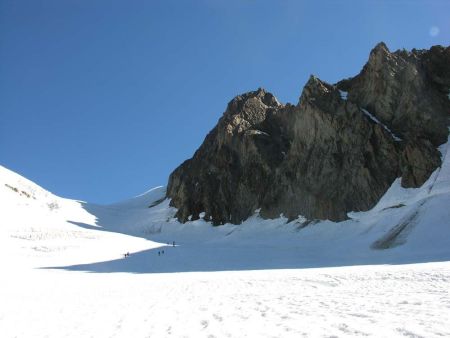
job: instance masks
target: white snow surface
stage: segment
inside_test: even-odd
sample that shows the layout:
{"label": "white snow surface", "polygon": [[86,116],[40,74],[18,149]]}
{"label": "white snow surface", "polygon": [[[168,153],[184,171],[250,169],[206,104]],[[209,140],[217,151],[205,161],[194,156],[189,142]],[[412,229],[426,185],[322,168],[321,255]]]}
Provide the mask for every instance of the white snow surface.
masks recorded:
{"label": "white snow surface", "polygon": [[338,337],[363,336],[386,337],[450,337],[450,158],[448,143],[440,147],[444,164],[419,189],[403,189],[398,178],[372,211],[349,213],[349,220],[337,223],[328,221],[306,223],[304,216],[288,223],[286,219],[262,220],[257,213],[241,225],[228,224],[216,227],[202,220],[180,224],[174,219],[175,209],[170,207],[162,186],[127,201],[110,205],[98,205],[58,197],[4,167],[0,167],[0,261],[3,271],[0,278],[0,337]]}
{"label": "white snow surface", "polygon": [[397,136],[384,124],[380,121],[372,114],[370,112],[363,108],[361,108],[361,111],[373,121],[378,124],[382,126],[393,138],[393,139],[398,142],[403,140]]}
{"label": "white snow surface", "polygon": [[347,100],[348,96],[348,92],[340,90],[339,91],[341,98],[341,99],[346,100]]}

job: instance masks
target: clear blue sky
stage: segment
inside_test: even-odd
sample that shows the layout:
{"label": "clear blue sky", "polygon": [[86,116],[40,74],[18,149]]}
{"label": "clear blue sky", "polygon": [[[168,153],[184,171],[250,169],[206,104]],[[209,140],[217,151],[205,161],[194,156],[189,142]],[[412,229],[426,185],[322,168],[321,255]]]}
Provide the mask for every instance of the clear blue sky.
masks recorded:
{"label": "clear blue sky", "polygon": [[0,0],[0,164],[23,175],[61,196],[102,203],[112,202],[133,196],[157,185],[165,185],[170,172],[193,154],[223,112],[228,101],[237,94],[263,87],[275,94],[282,102],[296,103],[304,84],[312,73],[331,83],[358,73],[365,62],[371,49],[378,41],[385,41],[391,50],[402,48],[428,48],[434,44],[450,45],[450,0],[363,1],[283,1],[181,0],[177,1],[51,0]]}

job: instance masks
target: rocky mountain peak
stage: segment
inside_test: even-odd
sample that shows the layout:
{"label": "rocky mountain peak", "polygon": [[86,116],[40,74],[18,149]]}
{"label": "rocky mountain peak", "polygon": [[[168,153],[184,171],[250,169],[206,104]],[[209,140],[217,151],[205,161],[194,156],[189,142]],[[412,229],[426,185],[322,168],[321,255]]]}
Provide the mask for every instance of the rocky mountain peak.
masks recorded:
{"label": "rocky mountain peak", "polygon": [[304,87],[301,95],[299,101],[299,106],[304,108],[308,105],[313,105],[319,107],[324,111],[331,113],[335,111],[336,106],[340,100],[340,94],[337,86],[333,85],[321,80],[312,74]]}
{"label": "rocky mountain peak", "polygon": [[387,46],[384,42],[379,42],[371,51],[369,57],[369,61],[370,63],[371,59],[384,57],[390,54],[389,48]]}
{"label": "rocky mountain peak", "polygon": [[283,215],[292,220],[300,215],[313,219],[344,220],[348,211],[369,209],[376,203],[398,176],[405,187],[419,187],[440,164],[440,157],[436,147],[447,140],[450,111],[450,101],[447,96],[450,85],[449,47],[434,47],[429,50],[399,51],[391,53],[384,43],[379,43],[371,52],[367,63],[358,75],[333,85],[310,75],[297,105],[281,105],[276,97],[262,88],[238,96],[231,100],[224,114],[191,159],[187,160],[170,175],[167,193],[173,207],[178,208],[177,217],[181,222],[202,217],[216,224],[240,223],[259,209],[261,216],[271,218]]}
{"label": "rocky mountain peak", "polygon": [[221,145],[231,140],[230,137],[246,132],[250,131],[256,126],[266,120],[267,114],[284,106],[279,102],[275,96],[260,87],[258,90],[242,94],[237,96],[230,101],[225,112],[224,113],[217,126],[217,131],[219,143]]}
{"label": "rocky mountain peak", "polygon": [[258,90],[245,93],[237,96],[230,101],[224,114],[226,116],[230,116],[243,113],[243,112],[250,113],[261,108],[276,108],[282,106],[274,95],[268,92],[264,88],[259,88]]}
{"label": "rocky mountain peak", "polygon": [[308,80],[303,89],[299,102],[306,101],[313,99],[319,96],[326,95],[332,92],[334,88],[333,87],[333,86],[321,80],[314,75],[310,75],[309,79]]}
{"label": "rocky mountain peak", "polygon": [[378,52],[372,52],[368,62],[364,67],[360,74],[353,78],[337,84],[347,87],[349,100],[368,110],[382,122],[389,125],[392,130],[405,139],[412,140],[419,138],[424,138],[429,140],[436,146],[446,141],[448,133],[447,120],[450,110],[448,97],[446,97],[445,92],[450,83],[448,75],[450,71],[450,47],[437,46],[427,50],[416,50],[409,52],[402,50],[386,54],[383,47],[378,48]]}

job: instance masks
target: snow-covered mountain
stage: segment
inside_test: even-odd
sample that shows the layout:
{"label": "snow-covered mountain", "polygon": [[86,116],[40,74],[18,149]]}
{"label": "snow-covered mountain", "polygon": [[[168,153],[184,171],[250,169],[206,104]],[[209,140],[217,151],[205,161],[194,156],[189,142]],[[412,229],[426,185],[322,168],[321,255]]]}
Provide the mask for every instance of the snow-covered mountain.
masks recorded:
{"label": "snow-covered mountain", "polygon": [[[129,246],[121,247],[123,235],[102,231],[102,227],[98,224],[96,215],[89,211],[86,203],[59,197],[47,191],[34,183],[3,167],[0,167],[0,197],[2,208],[0,223],[0,248],[6,264],[16,267],[21,264],[31,265],[35,267],[39,266],[38,261],[54,262],[56,264],[73,260],[75,262],[95,260],[101,256],[105,259],[117,257],[117,253],[111,255],[110,247],[115,252],[125,251]],[[149,248],[148,242],[144,239],[125,236],[132,241],[134,250]],[[92,253],[94,251],[97,258],[93,258]]]}
{"label": "snow-covered mountain", "polygon": [[[181,224],[174,218],[176,210],[169,206],[169,200],[164,200],[165,192],[164,187],[158,187],[129,200],[109,205],[98,205],[59,197],[3,167],[0,168],[0,198],[2,202],[1,229],[1,248],[22,257],[56,258],[56,265],[69,265],[62,257],[70,257],[70,264],[93,264],[76,268],[95,271],[98,265],[104,267],[112,263],[112,270],[136,270],[140,272],[225,270],[305,267],[339,265],[450,260],[450,159],[447,143],[440,147],[443,165],[435,171],[422,187],[409,189],[402,188],[398,179],[371,211],[349,213],[350,220],[340,222],[322,221],[310,222],[302,218],[289,222],[283,217],[266,221],[256,214],[241,225],[227,224],[216,228],[202,219]],[[110,262],[120,258],[124,252],[136,252],[154,248],[172,242],[186,245],[182,257],[178,257],[176,262],[164,266],[127,263],[127,268]]]}
{"label": "snow-covered mountain", "polygon": [[391,337],[415,336],[438,337],[450,335],[448,312],[450,303],[450,167],[449,142],[440,147],[443,163],[421,188],[403,189],[398,178],[372,211],[349,213],[350,219],[342,222],[321,221],[309,222],[301,217],[288,223],[285,217],[265,221],[257,213],[240,225],[228,224],[216,227],[202,220],[180,223],[175,219],[176,210],[170,207],[163,187],[158,187],[132,199],[111,205],[98,205],[59,197],[5,168],[0,166],[0,265],[2,269],[0,281],[0,331],[2,337],[149,337],[227,337],[359,336],[364,335]]}

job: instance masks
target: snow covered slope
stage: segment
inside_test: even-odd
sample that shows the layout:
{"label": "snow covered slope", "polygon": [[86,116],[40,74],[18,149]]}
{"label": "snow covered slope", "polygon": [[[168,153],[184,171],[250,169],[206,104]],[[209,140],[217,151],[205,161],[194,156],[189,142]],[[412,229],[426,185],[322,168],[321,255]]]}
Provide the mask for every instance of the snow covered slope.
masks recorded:
{"label": "snow covered slope", "polygon": [[164,187],[158,187],[132,199],[111,205],[98,205],[58,197],[4,167],[0,167],[0,265],[2,269],[0,284],[0,332],[2,337],[77,337],[84,336],[107,337],[180,337],[240,337],[357,336],[366,335],[390,337],[450,336],[448,316],[450,304],[450,164],[449,145],[441,146],[443,164],[420,189],[402,189],[398,179],[371,211],[350,213],[348,221],[337,223],[327,221],[309,222],[301,218],[288,224],[286,219],[262,220],[257,213],[243,224],[214,227],[202,220],[180,224],[173,218],[175,211],[164,198]]}
{"label": "snow covered slope", "polygon": [[[71,262],[91,262],[99,259],[109,259],[118,258],[122,252],[126,252],[130,245],[121,244],[125,236],[111,232],[98,231],[102,229],[97,223],[97,217],[85,208],[86,203],[59,197],[45,190],[34,183],[7,169],[0,166],[0,199],[1,203],[0,234],[0,252],[3,266],[17,267],[22,264],[35,266],[40,261],[51,262],[57,264]],[[142,250],[157,246],[157,244],[141,238],[126,236],[134,250]]]}
{"label": "snow covered slope", "polygon": [[[132,199],[111,205],[99,205],[61,198],[52,194],[28,180],[0,166],[0,196],[3,211],[1,217],[2,247],[29,256],[60,257],[65,250],[80,249],[76,259],[77,269],[95,270],[98,265],[103,270],[110,263],[112,271],[161,272],[264,269],[269,268],[293,268],[363,264],[419,262],[450,260],[450,164],[448,143],[441,147],[443,163],[422,187],[417,189],[405,189],[400,186],[400,179],[396,180],[386,194],[372,210],[365,212],[354,212],[349,214],[350,219],[344,222],[318,221],[308,222],[303,218],[288,223],[284,217],[272,220],[263,220],[256,214],[241,225],[228,224],[216,227],[202,220],[180,224],[173,218],[175,211],[164,198],[165,192],[164,187],[158,187]],[[180,256],[164,266],[142,264],[142,256],[153,254],[152,250],[173,241],[181,245]],[[123,245],[100,248],[99,241],[91,240],[124,236],[142,244],[136,247],[120,240]],[[134,256],[124,264],[121,258],[122,253],[128,251],[138,252],[135,264],[130,264]],[[91,243],[97,254],[90,259],[91,252],[84,247]],[[87,258],[93,264],[80,266]],[[104,261],[98,261],[101,255],[108,258]]]}
{"label": "snow covered slope", "polygon": [[417,189],[403,189],[398,178],[387,193],[372,210],[365,212],[352,212],[348,221],[336,223],[329,221],[308,222],[301,218],[289,223],[282,217],[272,220],[263,220],[256,214],[241,225],[228,224],[216,227],[202,220],[180,224],[173,217],[176,211],[168,206],[169,201],[161,201],[164,191],[162,187],[150,192],[152,199],[162,202],[150,208],[150,198],[140,205],[134,200],[106,207],[102,206],[85,205],[86,209],[97,217],[97,223],[106,229],[148,238],[161,243],[177,242],[181,245],[176,255],[167,258],[163,265],[146,259],[147,255],[153,255],[152,251],[142,252],[133,256],[125,263],[120,260],[68,267],[70,269],[96,271],[100,268],[112,271],[153,272],[207,271],[291,268],[369,264],[393,264],[450,260],[450,200],[450,163],[449,148],[447,143],[441,147],[443,163],[422,187]]}

